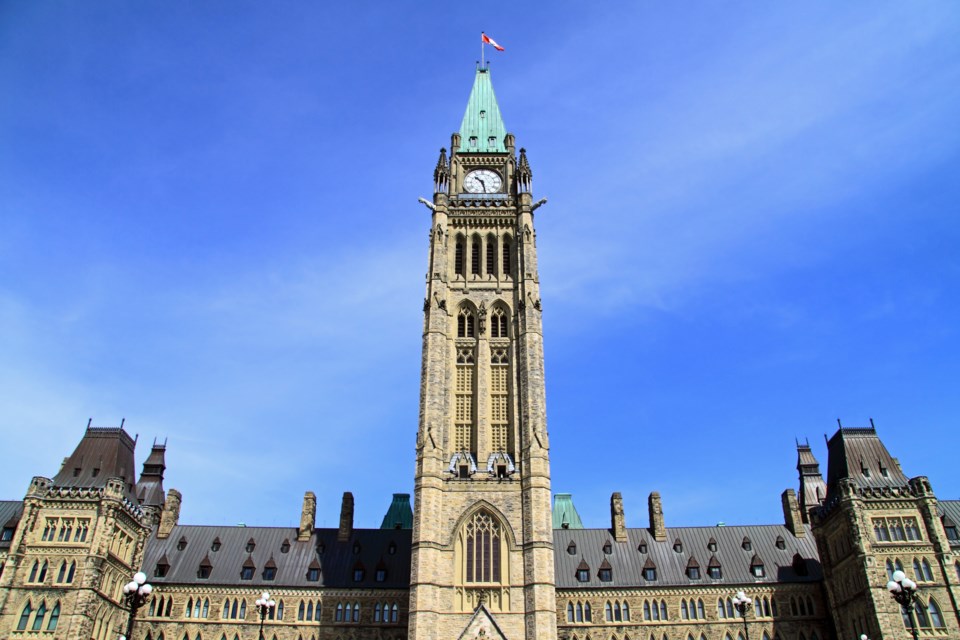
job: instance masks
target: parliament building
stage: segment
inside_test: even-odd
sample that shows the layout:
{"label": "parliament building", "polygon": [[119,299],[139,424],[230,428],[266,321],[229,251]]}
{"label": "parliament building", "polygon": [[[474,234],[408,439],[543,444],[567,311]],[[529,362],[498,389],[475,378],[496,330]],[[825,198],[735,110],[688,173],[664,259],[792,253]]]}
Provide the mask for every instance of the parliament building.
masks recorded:
{"label": "parliament building", "polygon": [[[137,611],[131,640],[254,640],[261,632],[260,593],[268,591],[275,603],[261,623],[264,640],[713,640],[904,640],[911,637],[910,613],[919,637],[960,639],[960,501],[939,501],[927,478],[901,468],[873,427],[841,428],[829,439],[826,477],[808,445],[797,444],[797,486],[782,492],[782,522],[744,526],[671,527],[659,492],[650,493],[646,520],[624,513],[620,493],[611,495],[608,527],[584,528],[570,494],[552,494],[535,221],[537,207],[527,153],[504,127],[487,68],[478,67],[460,129],[436,161],[433,201],[421,200],[431,213],[423,323],[419,422],[416,443],[414,495],[384,496],[385,514],[380,529],[355,529],[353,495],[344,493],[338,528],[316,528],[316,496],[306,492],[298,524],[287,527],[213,526],[180,522],[181,493],[164,487],[166,445],[154,444],[137,476],[134,440],[120,427],[90,426],[59,469],[32,479],[23,498],[0,503],[0,638],[16,640],[116,640],[127,633],[130,611],[123,587],[141,570],[154,590]],[[886,589],[898,569],[919,585],[913,611],[902,610]],[[740,591],[752,598],[745,606],[736,596]]]}

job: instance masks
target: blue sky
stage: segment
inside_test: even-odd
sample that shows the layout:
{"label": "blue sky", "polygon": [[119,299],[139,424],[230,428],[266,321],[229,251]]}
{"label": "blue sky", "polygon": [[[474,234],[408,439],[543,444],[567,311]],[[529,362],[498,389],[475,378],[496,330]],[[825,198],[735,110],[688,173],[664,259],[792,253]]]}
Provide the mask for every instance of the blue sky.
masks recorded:
{"label": "blue sky", "polygon": [[336,526],[341,492],[357,496],[357,526],[378,526],[394,492],[412,492],[428,213],[415,199],[430,195],[437,152],[460,125],[484,29],[507,49],[489,52],[502,116],[533,164],[535,195],[550,198],[537,217],[554,490],[572,493],[587,526],[608,526],[610,492],[622,491],[629,526],[646,526],[646,494],[661,491],[668,526],[780,522],[779,492],[796,484],[794,438],[808,438],[826,470],[823,434],[873,420],[908,475],[928,475],[940,498],[960,498],[955,464],[960,410],[960,256],[960,7],[955,3],[626,3],[605,8],[587,3],[474,3],[10,2],[0,4],[0,400],[4,413],[0,498],[19,499],[33,475],[53,476],[92,418],[96,426],[126,425],[143,443],[168,438],[167,486],[184,492],[182,523],[296,525],[304,490],[318,493],[318,525]]}

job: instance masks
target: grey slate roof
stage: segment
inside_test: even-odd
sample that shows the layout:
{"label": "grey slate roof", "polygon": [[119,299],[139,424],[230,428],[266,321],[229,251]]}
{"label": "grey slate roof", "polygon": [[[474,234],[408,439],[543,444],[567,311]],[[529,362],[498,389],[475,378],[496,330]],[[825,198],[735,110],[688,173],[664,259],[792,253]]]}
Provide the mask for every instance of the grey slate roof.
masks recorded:
{"label": "grey slate roof", "polygon": [[842,478],[851,478],[859,488],[905,487],[909,482],[898,463],[890,454],[878,436],[874,428],[840,428],[828,442],[828,465],[827,490],[828,496],[837,495],[837,485]]}
{"label": "grey slate roof", "polygon": [[[960,528],[960,500],[942,500],[938,502],[938,509],[945,525],[950,524]],[[949,540],[951,547],[960,547],[960,540]]]}
{"label": "grey slate roof", "polygon": [[[608,529],[554,529],[554,544],[556,584],[558,589],[652,587],[661,586],[701,586],[715,584],[743,584],[789,582],[814,582],[822,580],[822,572],[815,543],[808,527],[804,538],[796,538],[784,525],[752,525],[744,526],[666,528],[667,541],[657,543],[646,529],[628,529],[628,542],[617,543]],[[758,579],[750,571],[750,563],[755,555],[763,560],[766,576]],[[597,571],[606,559],[613,568],[611,582],[600,582]],[[685,570],[692,556],[702,569],[700,579],[689,579]],[[576,568],[583,562],[590,567],[590,582],[579,582],[576,578]],[[722,579],[710,579],[704,568],[715,563],[713,557],[721,565]],[[641,568],[651,563],[656,567],[656,581],[648,582],[642,578]],[[794,555],[799,554],[805,561],[807,575],[798,575],[793,566]],[[751,550],[742,549],[743,537],[750,537]],[[707,548],[711,538],[716,540],[717,552],[711,551]],[[603,553],[604,544],[609,541],[612,549],[609,555]],[[782,537],[785,549],[776,548],[777,537]],[[571,541],[577,546],[575,554],[567,553]],[[678,539],[683,550],[677,553],[673,547]],[[646,543],[646,554],[638,551],[642,541]]]}
{"label": "grey slate roof", "polygon": [[137,504],[134,488],[136,481],[134,462],[135,441],[121,428],[109,428],[87,427],[83,437],[72,454],[65,460],[60,470],[53,478],[53,485],[59,487],[100,488],[105,486],[108,479],[116,477],[125,480],[127,497],[132,503]]}
{"label": "grey slate roof", "polygon": [[[23,501],[0,501],[0,530],[10,527],[15,529],[22,515],[23,505]],[[0,549],[8,549],[12,541],[4,541],[0,538]]]}
{"label": "grey slate roof", "polygon": [[[337,542],[338,529],[317,529],[309,541],[297,541],[297,529],[285,527],[199,526],[177,525],[167,539],[160,540],[153,536],[148,542],[143,568],[150,582],[157,585],[168,584],[247,586],[258,589],[273,587],[311,587],[409,589],[410,570],[411,529],[356,529],[348,542]],[[263,580],[263,568],[272,560],[277,567],[275,580]],[[198,579],[198,569],[206,557],[212,566],[210,578]],[[250,561],[255,568],[253,580],[241,580],[241,568]],[[316,561],[321,569],[319,581],[307,581],[308,569]],[[164,557],[170,568],[164,577],[154,576],[156,565]],[[360,562],[365,574],[360,582],[353,581],[354,571]],[[378,566],[386,570],[385,580],[381,583],[374,580]],[[245,549],[252,538],[256,543],[252,553]],[[219,551],[211,550],[215,539],[220,539]],[[286,554],[282,550],[285,540],[290,544]],[[187,542],[183,549],[177,549],[182,538]]]}

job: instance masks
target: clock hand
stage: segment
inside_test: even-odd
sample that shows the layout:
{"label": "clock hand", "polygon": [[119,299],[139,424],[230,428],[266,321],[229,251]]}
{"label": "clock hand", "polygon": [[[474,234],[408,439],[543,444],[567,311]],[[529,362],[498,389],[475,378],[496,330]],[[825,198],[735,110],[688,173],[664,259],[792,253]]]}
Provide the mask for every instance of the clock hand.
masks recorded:
{"label": "clock hand", "polygon": [[487,189],[486,188],[485,182],[479,178],[477,178],[477,180],[482,186],[483,191],[486,192]]}

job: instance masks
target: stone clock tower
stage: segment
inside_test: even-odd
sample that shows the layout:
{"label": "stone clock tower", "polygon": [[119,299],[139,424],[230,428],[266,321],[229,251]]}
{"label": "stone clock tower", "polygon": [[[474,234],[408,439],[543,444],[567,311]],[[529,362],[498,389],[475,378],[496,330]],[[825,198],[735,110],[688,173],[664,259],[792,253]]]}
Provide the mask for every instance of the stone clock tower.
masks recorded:
{"label": "stone clock tower", "polygon": [[552,640],[556,637],[556,610],[550,491],[549,446],[546,424],[541,314],[533,213],[544,201],[534,204],[531,192],[531,171],[523,148],[516,152],[514,135],[506,133],[487,68],[478,68],[460,131],[452,135],[450,158],[443,149],[434,173],[435,191],[432,203],[423,201],[432,211],[424,320],[420,410],[417,446],[409,640],[471,637]]}

